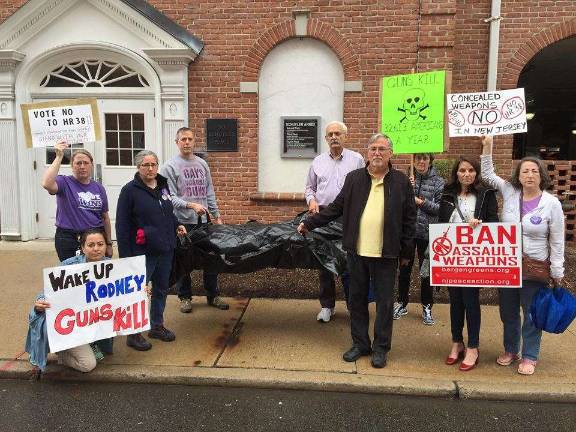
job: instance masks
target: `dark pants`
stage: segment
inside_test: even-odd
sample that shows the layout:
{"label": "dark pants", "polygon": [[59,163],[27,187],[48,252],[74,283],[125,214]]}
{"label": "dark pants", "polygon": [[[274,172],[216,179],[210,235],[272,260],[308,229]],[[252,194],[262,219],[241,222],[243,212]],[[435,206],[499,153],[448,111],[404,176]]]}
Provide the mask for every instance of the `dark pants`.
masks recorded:
{"label": "dark pants", "polygon": [[152,290],[150,312],[150,322],[152,327],[163,325],[163,315],[165,308],[167,295],[169,288],[169,279],[172,266],[173,250],[165,253],[157,255],[146,255],[146,270],[147,282],[152,280]]}
{"label": "dark pants", "polygon": [[348,253],[347,257],[350,280],[349,308],[351,320],[351,332],[353,343],[364,351],[369,351],[371,344],[368,332],[369,328],[368,294],[371,280],[373,281],[374,294],[376,303],[376,317],[374,325],[374,339],[371,350],[387,353],[391,348],[392,329],[393,319],[394,289],[398,263],[397,259],[363,257],[353,253]]}
{"label": "dark pants", "polygon": [[[415,239],[415,248],[411,256],[410,262],[404,266],[400,266],[398,282],[398,302],[407,305],[409,301],[409,290],[412,271],[416,252],[418,257],[419,267],[420,270],[424,259],[424,255],[428,246],[428,240],[424,239]],[[433,289],[430,285],[430,278],[420,278],[421,301],[422,305],[433,305]]]}
{"label": "dark pants", "polygon": [[[319,272],[319,277],[320,293],[319,298],[322,308],[335,308],[336,288],[334,274],[325,269],[321,269]],[[347,272],[344,272],[341,276],[346,302],[348,302],[349,288],[349,276]]]}
{"label": "dark pants", "polygon": [[79,237],[80,233],[67,229],[57,227],[56,230],[54,242],[55,242],[55,247],[59,260],[63,261],[68,258],[72,257],[76,255],[76,251],[80,249]]}
{"label": "dark pants", "polygon": [[470,348],[478,348],[479,344],[479,336],[481,320],[481,311],[479,297],[479,287],[449,287],[450,307],[451,330],[453,343],[463,342],[463,334],[464,320],[466,317],[466,322],[468,334],[468,342],[467,346]]}
{"label": "dark pants", "polygon": [[[203,270],[203,281],[204,289],[206,290],[208,299],[212,299],[216,297],[220,294],[218,284],[218,275],[214,273],[209,273]],[[190,274],[187,274],[176,282],[177,292],[180,299],[192,299],[192,283]],[[189,232],[197,228],[197,225],[189,224],[183,224],[188,232]]]}

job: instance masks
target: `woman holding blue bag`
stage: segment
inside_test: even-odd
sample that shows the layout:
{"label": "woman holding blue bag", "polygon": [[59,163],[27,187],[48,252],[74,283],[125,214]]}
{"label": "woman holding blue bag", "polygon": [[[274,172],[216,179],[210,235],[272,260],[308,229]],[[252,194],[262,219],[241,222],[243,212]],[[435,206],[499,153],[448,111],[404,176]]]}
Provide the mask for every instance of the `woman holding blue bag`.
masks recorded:
{"label": "woman holding blue bag", "polygon": [[[499,191],[503,196],[502,222],[521,222],[522,228],[523,260],[523,280],[521,289],[505,288],[499,290],[500,314],[504,329],[504,353],[497,358],[498,365],[507,366],[519,359],[520,340],[522,343],[521,361],[518,367],[518,373],[525,375],[533,375],[539,356],[542,330],[535,327],[530,316],[530,307],[537,291],[543,285],[542,281],[529,280],[529,268],[544,273],[548,272],[555,286],[560,286],[564,275],[564,216],[560,202],[556,197],[545,191],[551,185],[551,180],[541,160],[533,157],[524,157],[515,169],[510,180],[506,181],[495,174],[492,158],[493,138],[485,135],[482,139],[482,153],[481,160],[482,176],[485,182]],[[523,311],[523,323],[520,317],[520,305]]]}

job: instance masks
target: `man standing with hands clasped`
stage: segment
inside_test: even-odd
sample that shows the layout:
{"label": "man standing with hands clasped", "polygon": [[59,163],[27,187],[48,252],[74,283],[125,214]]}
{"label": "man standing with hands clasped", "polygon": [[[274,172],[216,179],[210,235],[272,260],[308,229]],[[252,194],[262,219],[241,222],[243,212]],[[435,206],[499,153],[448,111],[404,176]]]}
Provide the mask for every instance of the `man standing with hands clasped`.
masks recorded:
{"label": "man standing with hands clasped", "polygon": [[[388,136],[378,133],[371,137],[368,144],[368,162],[367,167],[350,172],[347,176],[341,191],[332,203],[318,213],[307,218],[297,229],[302,234],[326,224],[343,215],[343,246],[346,251],[350,278],[349,305],[353,346],[342,356],[345,361],[351,362],[372,353],[371,365],[377,369],[386,366],[388,353],[391,347],[394,295],[394,288],[399,259],[404,265],[408,262],[413,245],[416,216],[416,210],[413,187],[406,175],[392,168],[390,161],[392,154],[392,142]],[[374,327],[374,339],[372,345],[368,334],[369,322],[368,293],[372,279],[376,304],[376,317]]]}
{"label": "man standing with hands clasped", "polygon": [[[347,135],[347,127],[343,122],[333,121],[327,124],[325,138],[330,150],[315,157],[309,170],[306,182],[305,195],[310,214],[315,214],[333,201],[343,187],[345,177],[348,173],[365,165],[363,157],[359,153],[344,148]],[[316,317],[318,322],[329,322],[334,313],[336,293],[334,277],[332,273],[322,268],[319,272],[321,310]],[[342,274],[342,281],[346,295],[348,291],[348,274]]]}
{"label": "man standing with hands clasped", "polygon": [[[195,138],[191,128],[183,127],[176,132],[176,142],[180,153],[164,164],[161,169],[161,174],[167,178],[175,215],[180,223],[185,226],[188,232],[194,230],[199,220],[206,222],[209,213],[214,224],[223,224],[217,204],[210,170],[207,163],[201,158],[194,154]],[[229,309],[229,305],[219,296],[217,274],[203,272],[203,279],[204,287],[207,293],[207,301],[209,305],[222,310]],[[179,298],[181,302],[180,309],[182,313],[190,313],[192,309],[192,302],[191,279],[189,273],[177,282]]]}

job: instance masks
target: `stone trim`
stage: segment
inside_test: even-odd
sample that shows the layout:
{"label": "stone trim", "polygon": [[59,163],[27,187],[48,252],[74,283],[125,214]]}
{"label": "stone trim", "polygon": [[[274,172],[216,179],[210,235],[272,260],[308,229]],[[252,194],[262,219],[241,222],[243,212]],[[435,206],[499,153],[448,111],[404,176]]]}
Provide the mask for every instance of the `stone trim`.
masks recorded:
{"label": "stone trim", "polygon": [[275,192],[256,192],[249,195],[249,199],[252,201],[266,201],[270,202],[285,201],[299,202],[306,203],[304,193],[297,193]]}

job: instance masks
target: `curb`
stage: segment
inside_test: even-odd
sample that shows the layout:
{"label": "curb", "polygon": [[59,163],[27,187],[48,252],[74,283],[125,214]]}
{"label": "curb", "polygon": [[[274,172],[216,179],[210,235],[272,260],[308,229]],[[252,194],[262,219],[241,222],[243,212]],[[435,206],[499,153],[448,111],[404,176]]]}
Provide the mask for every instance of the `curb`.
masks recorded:
{"label": "curb", "polygon": [[[234,387],[320,391],[450,398],[473,400],[498,400],[532,402],[576,403],[576,383],[560,384],[526,384],[521,386],[502,383],[490,383],[470,381],[454,381],[435,379],[424,379],[409,377],[396,377],[327,372],[211,367],[139,366],[129,365],[108,365],[100,364],[93,372],[86,374],[79,373],[58,365],[50,365],[50,371],[42,376],[42,380],[121,383],[138,383],[180,385]],[[30,380],[32,376],[32,368],[27,361],[15,361],[10,369],[0,370],[0,379],[21,379]]]}
{"label": "curb", "polygon": [[[457,395],[455,383],[445,380],[434,380],[403,377],[393,377],[326,372],[297,371],[264,369],[221,368],[156,366],[109,365],[100,365],[92,372],[83,374],[58,365],[50,365],[50,371],[42,376],[43,380],[57,380],[92,382],[133,383],[166,384],[209,386],[304,390],[376,394],[385,394],[453,398]],[[16,361],[10,369],[0,371],[0,379],[24,379],[29,380],[33,377],[32,368],[27,361]]]}

